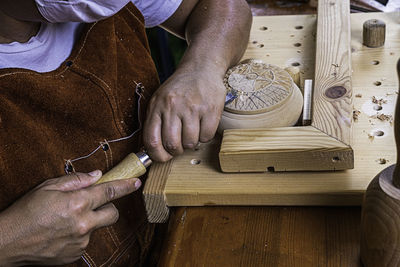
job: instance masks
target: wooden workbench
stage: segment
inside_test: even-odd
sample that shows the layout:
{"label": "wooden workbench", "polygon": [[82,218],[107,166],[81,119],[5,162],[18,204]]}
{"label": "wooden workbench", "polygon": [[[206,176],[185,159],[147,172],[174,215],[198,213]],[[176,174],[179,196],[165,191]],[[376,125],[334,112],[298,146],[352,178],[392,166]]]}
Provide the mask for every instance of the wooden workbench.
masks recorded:
{"label": "wooden workbench", "polygon": [[[263,207],[190,207],[173,209],[159,264],[159,266],[361,266],[359,259],[359,239],[360,207]],[[355,170],[336,173],[315,173],[271,174],[263,179],[261,191],[269,190],[270,197],[261,196],[262,201],[270,201],[270,204],[298,205],[294,192],[301,190],[303,199],[326,199],[329,203],[321,201],[315,205],[330,204],[359,205],[364,191],[370,180],[382,169],[395,162],[392,128],[390,121],[382,121],[374,117],[376,104],[372,102],[372,97],[381,100],[381,114],[392,115],[398,84],[395,72],[395,62],[400,56],[400,16],[396,14],[352,14],[352,44],[354,104],[357,119],[353,124],[355,159]],[[256,57],[270,63],[284,67],[299,63],[303,71],[303,78],[312,78],[314,66],[315,15],[301,16],[255,17],[250,42],[245,58]],[[384,20],[388,26],[385,48],[371,49],[362,46],[361,41],[362,23],[369,18],[378,18]],[[217,204],[221,199],[204,196],[204,185],[199,182],[197,186],[190,194],[189,205],[198,205]],[[173,182],[174,192],[178,194],[185,185],[184,179]],[[217,191],[220,183],[229,187],[231,181],[223,179],[215,181]],[[251,181],[247,180],[241,186],[244,193]],[[209,177],[209,173],[199,170],[206,181]],[[383,131],[383,136],[372,135],[377,131]],[[283,191],[289,198],[283,198],[278,193]],[[172,197],[171,203],[180,198]],[[299,42],[302,46],[293,46]],[[349,176],[349,172],[358,174]],[[257,200],[256,195],[251,201]]]}
{"label": "wooden workbench", "polygon": [[[305,205],[332,206],[361,205],[363,194],[369,182],[380,170],[395,162],[395,151],[393,129],[391,119],[397,94],[398,83],[395,65],[400,54],[400,27],[398,14],[392,13],[351,14],[352,38],[351,45],[352,49],[354,112],[352,147],[354,151],[354,169],[345,171],[313,172],[247,173],[222,173],[218,163],[219,141],[217,137],[212,143],[202,144],[197,151],[188,151],[166,164],[155,164],[151,169],[144,190],[150,220],[156,222],[166,218],[165,206],[253,205]],[[300,67],[304,79],[313,79],[315,64],[315,47],[316,15],[311,15],[255,17],[247,50],[243,59],[254,58],[283,67],[294,65]],[[384,47],[372,49],[362,45],[362,23],[369,18],[379,18],[387,23],[386,43]],[[385,115],[384,119],[379,119],[376,115]],[[152,196],[161,201],[153,201]]]}

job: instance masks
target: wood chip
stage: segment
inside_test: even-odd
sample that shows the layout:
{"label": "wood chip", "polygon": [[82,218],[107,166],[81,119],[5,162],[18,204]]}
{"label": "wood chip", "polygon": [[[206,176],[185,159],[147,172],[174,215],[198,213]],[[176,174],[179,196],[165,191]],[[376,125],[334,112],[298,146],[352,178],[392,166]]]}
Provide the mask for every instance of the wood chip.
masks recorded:
{"label": "wood chip", "polygon": [[374,140],[374,136],[370,134],[368,134],[368,139],[372,142]]}
{"label": "wood chip", "polygon": [[358,110],[353,110],[353,118],[354,122],[357,122],[358,120],[358,116],[359,116],[361,112]]}
{"label": "wood chip", "polygon": [[361,98],[362,96],[362,94],[356,94],[355,97],[357,98]]}
{"label": "wood chip", "polygon": [[382,99],[382,98],[378,100],[374,95],[372,98],[372,103],[380,105],[388,103],[387,102],[387,100]]}
{"label": "wood chip", "polygon": [[393,120],[394,120],[392,115],[380,114],[372,116],[371,117],[371,118],[378,119],[381,121],[386,121],[390,123],[390,125],[393,125]]}

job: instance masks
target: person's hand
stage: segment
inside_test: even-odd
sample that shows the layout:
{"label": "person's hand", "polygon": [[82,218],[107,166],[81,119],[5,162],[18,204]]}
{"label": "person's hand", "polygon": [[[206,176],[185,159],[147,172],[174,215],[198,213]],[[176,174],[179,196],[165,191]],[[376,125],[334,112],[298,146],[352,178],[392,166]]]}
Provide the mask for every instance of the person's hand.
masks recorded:
{"label": "person's hand", "polygon": [[221,77],[210,70],[208,71],[188,72],[178,71],[171,76],[155,93],[150,101],[143,133],[144,144],[150,157],[154,160],[164,162],[169,160],[174,156],[183,153],[184,148],[194,149],[199,142],[206,142],[210,140],[214,137],[224,105],[226,91]]}
{"label": "person's hand", "polygon": [[89,174],[78,173],[48,180],[43,183],[28,193],[0,214],[0,263],[7,265],[38,264],[52,265],[65,264],[79,259],[89,242],[91,232],[96,229],[113,224],[118,220],[118,211],[111,201],[135,191],[140,185],[140,180],[136,179],[121,180],[97,185],[93,185],[101,176],[101,171],[96,171]]}

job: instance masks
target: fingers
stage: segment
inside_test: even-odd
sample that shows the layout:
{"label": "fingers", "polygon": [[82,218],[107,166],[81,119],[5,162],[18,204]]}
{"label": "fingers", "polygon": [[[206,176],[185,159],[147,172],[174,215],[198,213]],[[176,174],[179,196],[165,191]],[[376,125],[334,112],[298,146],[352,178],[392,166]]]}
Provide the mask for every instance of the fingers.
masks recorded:
{"label": "fingers", "polygon": [[184,148],[190,149],[194,149],[197,145],[199,141],[200,125],[198,118],[189,118],[185,117],[182,121],[182,144]]}
{"label": "fingers", "polygon": [[202,118],[200,122],[200,131],[199,140],[204,143],[210,141],[214,136],[218,126],[219,122],[220,116],[216,116],[215,114],[205,114]]}
{"label": "fingers", "polygon": [[174,156],[183,153],[183,149],[181,140],[182,126],[180,118],[176,116],[170,116],[166,115],[163,119],[162,130],[162,137],[164,149],[170,154]]}
{"label": "fingers", "polygon": [[82,189],[90,186],[97,182],[101,177],[102,173],[99,169],[89,173],[74,173],[60,177],[60,178],[51,179],[47,180],[45,184],[47,190],[51,190],[70,191]]}
{"label": "fingers", "polygon": [[95,225],[94,228],[96,229],[114,224],[115,223],[116,223],[119,217],[119,213],[117,209],[114,204],[110,203],[98,208],[94,213],[94,217],[93,215]]}
{"label": "fingers", "polygon": [[130,179],[120,180],[104,183],[85,189],[87,191],[84,193],[90,196],[90,208],[94,210],[103,205],[109,202],[122,197],[135,191],[141,186],[141,180],[134,178]]}
{"label": "fingers", "polygon": [[150,115],[146,121],[144,126],[143,135],[143,141],[149,155],[154,161],[165,162],[171,159],[172,155],[167,152],[164,148],[161,136],[162,122],[160,117],[157,113],[156,115]]}

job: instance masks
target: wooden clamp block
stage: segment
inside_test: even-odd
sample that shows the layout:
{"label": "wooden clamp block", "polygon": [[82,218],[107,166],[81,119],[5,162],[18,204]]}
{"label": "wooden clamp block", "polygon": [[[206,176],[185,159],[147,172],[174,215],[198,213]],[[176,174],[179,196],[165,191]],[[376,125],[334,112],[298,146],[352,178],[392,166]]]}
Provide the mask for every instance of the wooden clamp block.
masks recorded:
{"label": "wooden clamp block", "polygon": [[[225,130],[219,156],[221,168],[225,172],[264,172],[268,169],[276,171],[302,171],[341,170],[354,168],[354,160],[353,151],[350,145],[352,125],[353,96],[351,82],[350,15],[350,8],[349,1],[320,0],[318,10],[315,81],[312,122],[310,127],[289,127],[266,129],[253,129],[249,130],[239,129]],[[283,118],[288,115],[281,111],[280,117]]]}

